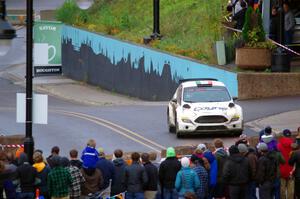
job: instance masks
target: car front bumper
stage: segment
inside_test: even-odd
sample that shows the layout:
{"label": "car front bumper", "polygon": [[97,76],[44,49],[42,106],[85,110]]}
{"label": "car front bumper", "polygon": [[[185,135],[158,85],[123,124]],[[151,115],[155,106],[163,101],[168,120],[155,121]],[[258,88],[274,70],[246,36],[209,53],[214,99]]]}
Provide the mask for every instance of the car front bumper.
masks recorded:
{"label": "car front bumper", "polygon": [[186,123],[182,122],[178,123],[178,131],[184,133],[184,132],[189,133],[197,133],[202,134],[214,132],[226,132],[243,131],[243,122],[241,121],[237,121],[235,122],[230,123],[214,124],[204,124],[190,123]]}

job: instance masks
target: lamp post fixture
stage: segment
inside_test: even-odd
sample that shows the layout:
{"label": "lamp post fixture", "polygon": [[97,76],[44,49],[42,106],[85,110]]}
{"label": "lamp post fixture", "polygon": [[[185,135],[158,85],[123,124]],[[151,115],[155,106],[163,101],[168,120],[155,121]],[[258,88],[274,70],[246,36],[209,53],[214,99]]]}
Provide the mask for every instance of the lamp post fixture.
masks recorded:
{"label": "lamp post fixture", "polygon": [[12,39],[16,37],[16,32],[15,30],[6,19],[6,5],[4,0],[0,0],[0,4],[2,12],[3,13],[0,13],[0,52],[0,56],[5,56],[11,47],[12,41]]}
{"label": "lamp post fixture", "polygon": [[76,0],[76,2],[79,8],[83,10],[87,10],[88,9],[93,5],[94,1],[95,0]]}

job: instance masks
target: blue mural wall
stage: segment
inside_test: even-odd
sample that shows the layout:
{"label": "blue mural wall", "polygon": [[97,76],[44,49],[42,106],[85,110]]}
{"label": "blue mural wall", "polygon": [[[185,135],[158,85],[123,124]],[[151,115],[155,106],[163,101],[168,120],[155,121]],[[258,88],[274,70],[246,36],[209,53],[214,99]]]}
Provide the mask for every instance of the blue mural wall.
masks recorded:
{"label": "blue mural wall", "polygon": [[62,30],[62,57],[63,71],[64,75],[96,85],[100,86],[106,89],[148,100],[167,100],[172,96],[174,91],[178,85],[178,80],[189,78],[216,78],[226,84],[232,96],[238,96],[237,79],[238,74],[175,56],[150,49],[149,48],[124,42],[94,33],[68,26],[64,26]]}

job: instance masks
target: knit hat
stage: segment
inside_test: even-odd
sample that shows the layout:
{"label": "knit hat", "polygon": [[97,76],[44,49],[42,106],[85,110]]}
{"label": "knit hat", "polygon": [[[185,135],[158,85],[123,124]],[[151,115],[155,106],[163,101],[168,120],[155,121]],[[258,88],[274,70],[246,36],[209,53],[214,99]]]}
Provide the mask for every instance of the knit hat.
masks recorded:
{"label": "knit hat", "polygon": [[289,129],[285,129],[283,132],[283,136],[286,137],[291,137],[291,133],[292,134],[290,130]]}
{"label": "knit hat", "polygon": [[201,144],[198,145],[197,148],[198,149],[202,150],[203,152],[207,150],[207,149],[206,145],[201,143]]}
{"label": "knit hat", "polygon": [[190,163],[190,162],[189,158],[185,157],[184,156],[181,160],[181,163],[182,167],[187,168],[185,167],[189,167]]}
{"label": "knit hat", "polygon": [[173,147],[169,147],[168,149],[167,147],[166,156],[167,158],[176,157],[176,153],[174,148]]}
{"label": "knit hat", "polygon": [[238,145],[238,149],[240,153],[247,153],[248,152],[248,148],[245,144],[241,143]]}
{"label": "knit hat", "polygon": [[257,146],[258,151],[263,152],[267,152],[268,151],[268,147],[266,143],[261,142],[261,144],[260,142]]}
{"label": "knit hat", "polygon": [[239,152],[239,150],[237,146],[233,145],[229,148],[229,151],[230,155],[238,154]]}
{"label": "knit hat", "polygon": [[98,152],[100,157],[101,157],[105,156],[104,149],[101,147],[99,147],[97,151]]}

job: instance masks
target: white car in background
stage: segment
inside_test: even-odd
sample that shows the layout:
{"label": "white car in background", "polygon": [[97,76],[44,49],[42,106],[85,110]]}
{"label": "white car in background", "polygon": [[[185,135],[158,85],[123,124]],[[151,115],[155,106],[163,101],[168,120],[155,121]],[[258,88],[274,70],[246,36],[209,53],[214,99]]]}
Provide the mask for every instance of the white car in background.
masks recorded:
{"label": "white car in background", "polygon": [[186,134],[206,134],[215,132],[236,134],[240,135],[243,131],[243,112],[241,107],[234,102],[235,98],[231,97],[225,85],[221,82],[215,79],[191,79],[187,80],[181,80],[180,84],[168,106],[167,117],[169,131],[176,134],[178,138]]}

